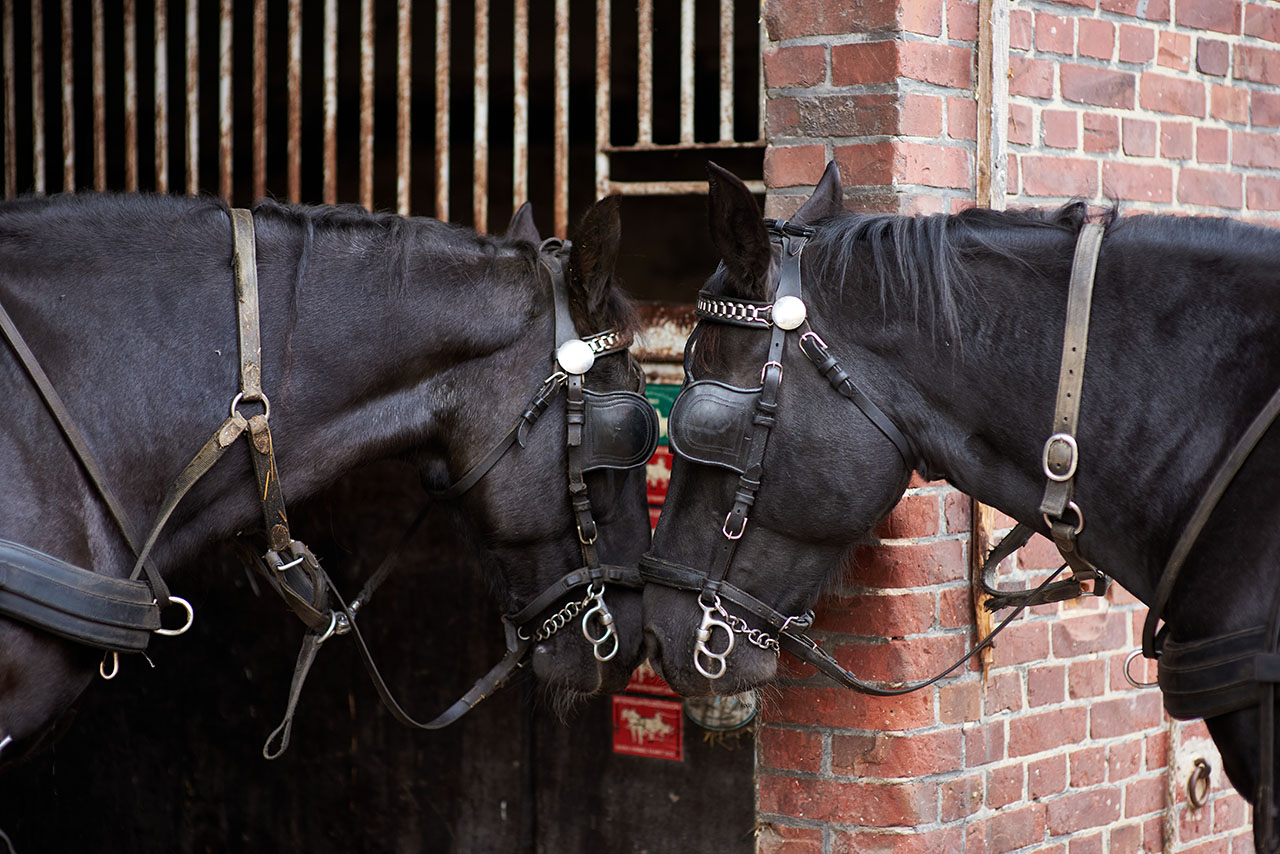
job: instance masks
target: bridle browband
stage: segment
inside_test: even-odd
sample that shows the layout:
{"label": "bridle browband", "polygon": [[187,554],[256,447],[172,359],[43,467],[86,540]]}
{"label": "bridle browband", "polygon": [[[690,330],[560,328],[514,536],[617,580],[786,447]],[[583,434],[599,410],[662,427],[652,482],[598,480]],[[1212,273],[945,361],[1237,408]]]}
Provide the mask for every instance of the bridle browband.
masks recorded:
{"label": "bridle browband", "polygon": [[[103,649],[115,661],[110,672],[100,667],[104,679],[115,677],[119,652],[143,652],[151,634],[178,635],[189,629],[195,614],[187,601],[173,595],[148,558],[168,519],[183,497],[241,435],[248,436],[269,549],[250,561],[308,628],[296,665],[284,719],[268,738],[262,753],[271,760],[285,751],[301,689],[320,646],[332,636],[350,633],[380,698],[398,721],[420,729],[438,729],[450,724],[499,687],[519,668],[532,644],[548,638],[582,612],[582,631],[599,661],[610,661],[619,647],[612,616],[604,600],[605,583],[637,588],[643,584],[636,569],[600,564],[595,546],[597,534],[583,473],[596,468],[629,468],[647,461],[657,440],[656,411],[636,392],[595,393],[583,388],[583,376],[597,357],[624,351],[629,342],[612,329],[579,340],[570,315],[562,261],[569,244],[555,240],[544,242],[537,258],[551,279],[555,314],[557,369],[548,377],[510,431],[456,482],[433,498],[457,498],[482,478],[513,445],[524,446],[526,435],[563,387],[567,396],[569,490],[585,566],[561,576],[515,614],[504,615],[508,654],[460,699],[433,721],[419,723],[403,710],[382,678],[354,618],[389,572],[394,558],[426,518],[425,509],[349,605],[308,548],[291,536],[268,423],[271,405],[262,390],[255,237],[252,213],[231,208],[240,365],[239,390],[231,402],[229,416],[171,484],[147,538],[141,543],[64,403],[5,309],[0,304],[0,331],[17,355],[76,457],[137,559],[129,578],[106,577],[10,541],[0,539],[0,613],[75,642]],[[173,602],[186,610],[186,623],[179,629],[163,629],[159,612]],[[597,426],[597,432],[623,436],[633,448],[610,447],[607,436],[589,442],[592,418],[626,422]],[[585,587],[587,595],[546,616],[563,597]],[[260,403],[263,412],[246,418],[239,410],[244,403]]]}

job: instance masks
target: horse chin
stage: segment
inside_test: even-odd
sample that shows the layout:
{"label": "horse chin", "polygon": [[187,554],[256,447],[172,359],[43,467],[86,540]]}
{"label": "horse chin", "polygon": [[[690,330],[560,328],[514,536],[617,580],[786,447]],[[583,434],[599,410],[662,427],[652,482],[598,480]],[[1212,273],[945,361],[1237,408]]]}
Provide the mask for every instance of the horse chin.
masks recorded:
{"label": "horse chin", "polygon": [[[630,623],[634,628],[627,630],[623,627],[618,633],[619,647],[608,661],[600,661],[595,657],[594,649],[574,624],[547,641],[534,645],[532,652],[532,667],[538,681],[553,691],[579,696],[589,696],[620,691],[627,685],[633,672],[642,659],[642,639],[638,624],[638,602],[637,615]],[[618,626],[625,626],[622,620]]]}
{"label": "horse chin", "polygon": [[646,652],[655,671],[674,691],[685,697],[730,696],[773,682],[777,675],[777,657],[775,653],[744,643],[738,644],[726,659],[724,675],[713,680],[697,671],[693,662],[693,634],[672,643],[668,635],[665,640],[662,631],[650,626],[646,628]]}

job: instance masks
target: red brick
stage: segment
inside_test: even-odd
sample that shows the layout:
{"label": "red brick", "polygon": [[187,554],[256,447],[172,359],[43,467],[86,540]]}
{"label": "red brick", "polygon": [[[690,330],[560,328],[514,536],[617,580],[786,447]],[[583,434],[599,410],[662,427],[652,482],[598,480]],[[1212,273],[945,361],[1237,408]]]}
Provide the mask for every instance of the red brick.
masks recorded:
{"label": "red brick", "polygon": [[793,827],[782,824],[776,821],[761,822],[759,834],[756,839],[756,854],[823,854],[824,831],[820,828]]}
{"label": "red brick", "polygon": [[969,628],[973,622],[973,610],[972,595],[967,586],[953,588],[940,590],[938,594],[938,625],[945,628]]}
{"label": "red brick", "polygon": [[1022,160],[1022,170],[1023,190],[1027,195],[1036,196],[1080,197],[1088,198],[1094,196],[1098,189],[1098,166],[1096,161],[1070,158],[1039,157],[1024,156]]}
{"label": "red brick", "polygon": [[1201,38],[1197,41],[1196,62],[1197,71],[1214,76],[1225,76],[1229,69],[1230,59],[1229,43],[1223,41]]}
{"label": "red brick", "polygon": [[1212,832],[1217,833],[1223,833],[1233,829],[1243,827],[1248,813],[1246,804],[1241,797],[1228,796],[1215,798],[1212,805],[1213,813],[1213,825]]}
{"label": "red brick", "polygon": [[903,98],[900,122],[900,133],[904,136],[917,136],[935,138],[941,134],[942,126],[942,98],[930,95],[908,93]]}
{"label": "red brick", "polygon": [[1144,20],[1156,22],[1169,22],[1171,18],[1170,0],[1147,0],[1140,8],[1140,15]]}
{"label": "red brick", "polygon": [[1007,193],[1015,196],[1021,194],[1021,178],[1019,156],[1011,152],[1007,157]]}
{"label": "red brick", "polygon": [[1052,571],[1062,564],[1062,560],[1056,547],[1050,539],[1042,535],[1037,534],[1017,553],[1018,565],[1021,570],[1041,570]]}
{"label": "red brick", "polygon": [[1196,130],[1197,142],[1197,162],[1204,164],[1227,164],[1229,159],[1229,134],[1226,129],[1202,127]]}
{"label": "red brick", "polygon": [[934,724],[936,719],[932,695],[928,692],[919,692],[897,697],[859,697],[857,702],[850,702],[848,690],[832,685],[789,686],[778,701],[771,706],[768,722],[856,729],[907,730]]}
{"label": "red brick", "polygon": [[1111,22],[1084,18],[1079,20],[1078,29],[1078,46],[1077,50],[1079,55],[1104,60],[1110,60],[1114,49],[1115,41],[1115,27]]}
{"label": "red brick", "polygon": [[972,84],[972,71],[975,53],[973,49],[925,42],[902,42],[901,47],[901,74],[905,77],[947,87],[960,88],[970,88]]}
{"label": "red brick", "polygon": [[1162,710],[1159,693],[1136,693],[1115,700],[1096,700],[1089,706],[1090,726],[1090,737],[1095,738],[1107,738],[1135,733],[1158,726],[1161,720]]}
{"label": "red brick", "polygon": [[770,87],[809,87],[824,82],[826,78],[826,49],[818,45],[804,45],[806,46],[784,47],[765,51],[763,56],[766,85]]}
{"label": "red brick", "polygon": [[872,42],[835,45],[831,48],[832,82],[834,86],[862,85],[893,82],[900,74],[900,41],[878,41]]}
{"label": "red brick", "polygon": [[1009,125],[1008,134],[1010,143],[1028,145],[1032,143],[1034,135],[1032,113],[1030,107],[1022,104],[1010,104]]}
{"label": "red brick", "polygon": [[1020,764],[1012,764],[996,768],[988,772],[986,779],[986,797],[983,805],[992,809],[998,809],[1023,799],[1025,780],[1024,767]]}
{"label": "red brick", "polygon": [[1031,12],[1026,10],[1015,10],[1010,12],[1010,47],[1015,50],[1024,51],[1031,49],[1033,38],[1033,17]]}
{"label": "red brick", "polygon": [[909,3],[903,3],[899,8],[898,19],[901,30],[928,36],[940,36],[942,32],[942,24],[943,4],[942,0],[913,0]]}
{"label": "red brick", "polygon": [[771,136],[823,138],[834,136],[858,136],[891,135],[897,132],[898,113],[895,94],[832,94],[822,95],[778,97],[770,98],[767,107],[767,128]]}
{"label": "red brick", "polygon": [[925,493],[914,495],[909,495],[900,500],[888,517],[876,529],[874,535],[882,539],[919,538],[934,536],[940,533],[939,521],[940,517],[939,498],[936,493]]}
{"label": "red brick", "polygon": [[[1013,851],[1042,841],[1045,833],[1045,809],[1043,804],[1031,804],[1023,808],[1002,810],[986,821],[986,851],[993,852]],[[965,852],[972,850],[967,846]]]}
{"label": "red brick", "polygon": [[944,823],[953,823],[963,820],[983,807],[983,789],[981,776],[975,774],[945,780],[939,784],[940,805],[939,820]]}
{"label": "red brick", "polygon": [[880,733],[852,735],[833,734],[832,739],[832,772],[838,774],[859,777],[884,778],[921,777],[960,769],[963,765],[963,737],[959,728],[955,727],[928,733],[913,733],[905,736]]}
{"label": "red brick", "polygon": [[1242,131],[1232,131],[1233,148],[1232,161],[1234,165],[1267,168],[1280,167],[1280,136],[1274,133],[1257,133]]}
{"label": "red brick", "polygon": [[999,762],[1005,758],[1004,722],[995,722],[982,724],[967,729],[964,734],[965,744],[965,767],[973,768],[994,762]]}
{"label": "red brick", "polygon": [[995,644],[995,668],[1031,662],[1041,661],[1049,657],[1049,635],[1047,624],[1042,621],[1030,621],[1024,618],[1011,623],[1000,635]]}
{"label": "red brick", "polygon": [[1161,731],[1148,735],[1144,739],[1145,766],[1147,770],[1157,770],[1167,766],[1168,752],[1168,730]]}
{"label": "red brick", "polygon": [[1173,159],[1190,159],[1193,155],[1194,140],[1193,127],[1190,123],[1162,121],[1160,125],[1160,139],[1161,155],[1166,158]]}
{"label": "red brick", "polygon": [[1123,150],[1126,155],[1133,156],[1155,156],[1157,148],[1157,124],[1153,122],[1125,117],[1122,121]]}
{"label": "red brick", "polygon": [[[1104,661],[1096,660],[1073,661],[1069,666],[1067,676],[1068,688],[1068,696],[1072,699],[1079,699],[1098,696],[1105,692],[1106,674],[1106,665]],[[1111,191],[1104,185],[1104,195],[1111,195]]]}
{"label": "red brick", "polygon": [[1105,747],[1086,747],[1082,746],[1072,751],[1069,757],[1070,777],[1071,788],[1082,789],[1105,782],[1106,778]]}
{"label": "red brick", "polygon": [[1178,26],[1196,29],[1203,29],[1230,34],[1240,34],[1241,4],[1232,0],[1178,0],[1175,21]]}
{"label": "red brick", "polygon": [[1142,831],[1141,826],[1136,824],[1127,824],[1112,828],[1109,840],[1112,852],[1139,852],[1141,847]]}
{"label": "red brick", "polygon": [[947,533],[958,533],[967,532],[971,529],[972,519],[972,500],[964,494],[954,490],[950,490],[945,494],[944,503],[944,512]]}
{"label": "red brick", "polygon": [[1139,87],[1139,103],[1143,108],[1160,112],[1200,117],[1205,115],[1206,98],[1203,84],[1196,81],[1170,77],[1145,71],[1141,76]]}
{"label": "red brick", "polygon": [[1064,100],[1089,104],[1097,106],[1131,109],[1134,103],[1135,81],[1133,74],[1088,66],[1064,63],[1060,67],[1061,93]]}
{"label": "red brick", "polygon": [[983,699],[984,711],[987,715],[997,714],[1004,711],[1019,711],[1023,708],[1022,689],[1022,680],[1018,674],[1006,672],[993,674],[988,681]]}
{"label": "red brick", "polygon": [[1015,757],[1038,753],[1080,741],[1085,735],[1087,713],[1084,708],[1063,708],[1044,712],[1015,716],[1009,723],[1009,755]]}
{"label": "red brick", "polygon": [[1147,27],[1127,24],[1121,24],[1119,28],[1119,48],[1118,57],[1121,62],[1141,63],[1145,64],[1154,57],[1155,31]]}
{"label": "red brick", "polygon": [[772,3],[765,6],[766,26],[771,38],[781,41],[804,36],[860,33],[891,29],[896,26],[898,0],[865,0],[856,4],[833,4],[824,0],[789,0],[784,3]]}
{"label": "red brick", "polygon": [[870,831],[836,831],[832,838],[832,854],[934,854],[945,851],[960,851],[963,846],[963,827],[943,827],[925,831],[913,829],[909,831],[880,830]]}
{"label": "red brick", "polygon": [[820,179],[826,166],[826,148],[822,145],[804,145],[800,146],[770,146],[766,149],[764,163],[764,178],[768,187],[815,186]]}
{"label": "red brick", "polygon": [[948,136],[953,139],[962,140],[977,140],[977,103],[970,97],[954,97],[948,99]]}
{"label": "red brick", "polygon": [[1190,66],[1191,44],[1190,36],[1183,34],[1171,32],[1161,32],[1159,35],[1156,60],[1158,65],[1179,70],[1188,70]]}
{"label": "red brick", "polygon": [[908,588],[961,580],[968,576],[961,542],[946,540],[936,542],[882,545],[860,548],[855,553],[851,577],[864,585],[891,588]]}
{"label": "red brick", "polygon": [[1068,149],[1074,149],[1078,144],[1077,128],[1078,120],[1078,114],[1074,111],[1052,110],[1046,109],[1041,112],[1043,143],[1046,147]]}
{"label": "red brick", "polygon": [[1265,48],[1239,44],[1235,48],[1235,66],[1234,75],[1236,79],[1242,79],[1274,85],[1280,85],[1280,52]]}
{"label": "red brick", "polygon": [[1043,665],[1030,668],[1027,673],[1027,696],[1028,704],[1031,708],[1064,702],[1065,697],[1065,667],[1060,665]]}
{"label": "red brick", "polygon": [[894,151],[891,140],[873,143],[837,146],[833,152],[845,186],[890,185],[893,180]]}
{"label": "red brick", "polygon": [[1252,210],[1280,211],[1280,179],[1276,178],[1254,175],[1246,177],[1246,199],[1247,207]]}
{"label": "red brick", "polygon": [[1029,59],[1018,55],[1011,55],[1010,60],[1010,72],[1009,91],[1011,95],[1047,99],[1053,96],[1055,63],[1044,60]]}
{"label": "red brick", "polygon": [[1073,54],[1074,38],[1074,22],[1072,18],[1059,17],[1041,12],[1035,14],[1035,44],[1038,51],[1069,55]]}
{"label": "red brick", "polygon": [[1117,649],[1126,642],[1126,627],[1124,618],[1121,614],[1100,613],[1083,616],[1065,618],[1054,622],[1051,633],[1053,654],[1055,658],[1068,658],[1099,651]]}
{"label": "red brick", "polygon": [[1121,793],[1118,787],[1105,787],[1077,793],[1070,793],[1046,802],[1047,811],[1046,822],[1050,834],[1057,835],[1075,832],[1086,828],[1104,826],[1119,819],[1121,809]]}
{"label": "red brick", "polygon": [[948,667],[962,656],[966,648],[967,638],[961,634],[947,635],[923,635],[886,642],[871,642],[851,641],[832,645],[831,653],[841,665],[857,673],[864,679],[910,682],[925,678]]}
{"label": "red brick", "polygon": [[1210,85],[1210,117],[1227,122],[1243,124],[1248,121],[1249,111],[1249,91],[1236,86]]}
{"label": "red brick", "polygon": [[903,783],[871,783],[791,778],[772,774],[758,777],[758,800],[760,812],[804,818],[813,821],[832,821],[869,827],[913,826],[934,821],[937,810],[937,785],[928,781],[914,781]]}
{"label": "red brick", "polygon": [[874,592],[861,593],[846,597],[824,596],[814,627],[824,631],[871,637],[894,637],[920,634],[934,626],[937,595],[929,591],[908,590],[900,593]]}
{"label": "red brick", "polygon": [[1243,35],[1252,36],[1273,42],[1280,42],[1280,10],[1272,6],[1250,4],[1244,7]]}
{"label": "red brick", "polygon": [[1250,93],[1251,98],[1250,107],[1250,118],[1253,126],[1270,127],[1280,127],[1280,95],[1255,90]]}
{"label": "red brick", "polygon": [[1107,780],[1116,782],[1130,777],[1137,773],[1141,766],[1142,743],[1137,741],[1125,741],[1109,745],[1106,749]]}
{"label": "red brick", "polygon": [[967,0],[948,0],[947,7],[947,33],[949,39],[959,41],[976,41],[978,34],[978,3]]}
{"label": "red brick", "polygon": [[1086,152],[1097,153],[1106,153],[1118,151],[1120,139],[1119,121],[1116,116],[1096,113],[1086,113],[1082,118],[1084,132],[1083,137],[1083,147]]}
{"label": "red brick", "polygon": [[1063,754],[1058,754],[1028,764],[1028,797],[1034,800],[1040,800],[1052,795],[1065,791],[1067,784],[1067,757]]}
{"label": "red brick", "polygon": [[762,768],[797,771],[816,774],[821,771],[823,752],[823,738],[821,732],[790,729],[774,726],[763,726],[757,736]]}
{"label": "red brick", "polygon": [[1137,16],[1139,11],[1140,4],[1140,0],[1099,0],[1099,6],[1102,10],[1128,16]]}

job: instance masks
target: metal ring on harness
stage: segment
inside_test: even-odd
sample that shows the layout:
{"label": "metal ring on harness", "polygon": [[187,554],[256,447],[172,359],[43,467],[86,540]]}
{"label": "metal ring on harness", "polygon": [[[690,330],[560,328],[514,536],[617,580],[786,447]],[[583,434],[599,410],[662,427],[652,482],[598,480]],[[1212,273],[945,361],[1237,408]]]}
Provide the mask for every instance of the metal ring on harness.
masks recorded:
{"label": "metal ring on harness", "polygon": [[1144,651],[1140,647],[1135,649],[1126,657],[1124,665],[1123,673],[1126,680],[1131,686],[1141,689],[1158,685],[1158,680],[1147,682],[1140,682],[1134,679],[1130,673],[1130,666],[1132,661]]}
{"label": "metal ring on harness", "polygon": [[[1067,508],[1075,513],[1077,517],[1077,523],[1074,529],[1074,534],[1078,536],[1083,531],[1084,525],[1084,519],[1082,511],[1076,502],[1072,501],[1067,501]],[[1042,516],[1047,528],[1052,529],[1053,525],[1046,512]]]}
{"label": "metal ring on harness", "polygon": [[192,626],[194,619],[194,610],[190,603],[186,600],[177,596],[170,596],[170,604],[176,603],[185,609],[187,615],[185,624],[177,629],[170,629],[158,628],[153,630],[153,633],[164,636],[176,636],[184,634]]}
{"label": "metal ring on harness", "polygon": [[247,399],[251,401],[256,400],[261,402],[264,407],[264,415],[269,421],[270,408],[269,401],[266,395],[262,393],[250,398],[246,398],[244,392],[236,394],[231,403],[230,408],[230,414],[233,418],[237,414],[238,406],[241,401]]}

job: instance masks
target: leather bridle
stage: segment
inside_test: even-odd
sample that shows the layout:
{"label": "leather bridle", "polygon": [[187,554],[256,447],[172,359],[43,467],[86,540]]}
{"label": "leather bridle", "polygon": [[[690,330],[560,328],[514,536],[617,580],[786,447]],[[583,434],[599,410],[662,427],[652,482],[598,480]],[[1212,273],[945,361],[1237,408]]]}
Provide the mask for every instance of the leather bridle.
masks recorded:
{"label": "leather bridle", "polygon": [[[254,223],[249,210],[231,209],[239,349],[239,390],[230,404],[229,415],[171,485],[147,537],[140,541],[64,403],[6,311],[0,304],[0,331],[17,355],[88,478],[100,496],[137,560],[129,578],[106,577],[17,543],[0,540],[0,613],[67,639],[106,650],[101,674],[108,679],[117,674],[119,652],[143,652],[151,634],[178,635],[190,628],[195,615],[189,603],[173,594],[147,558],[171,515],[185,495],[242,435],[248,437],[269,548],[250,562],[308,628],[295,668],[284,719],[264,744],[263,755],[274,759],[286,749],[300,691],[320,646],[332,636],[351,633],[378,694],[398,721],[421,729],[438,729],[450,724],[499,687],[522,665],[532,644],[548,638],[581,613],[581,631],[600,662],[612,659],[619,644],[604,594],[607,584],[636,588],[643,584],[636,569],[600,564],[597,551],[597,530],[583,473],[598,468],[629,468],[646,463],[657,441],[656,411],[636,392],[595,393],[584,388],[583,377],[597,357],[624,352],[629,342],[614,330],[579,339],[570,316],[563,264],[569,244],[554,240],[544,242],[537,258],[550,277],[555,309],[556,365],[509,432],[456,482],[433,498],[457,498],[473,486],[515,445],[524,447],[527,433],[563,388],[567,403],[568,488],[584,565],[561,576],[515,613],[504,615],[508,651],[501,661],[443,714],[423,724],[405,713],[381,677],[354,618],[392,568],[393,558],[425,519],[425,510],[349,605],[309,549],[291,535],[269,427],[270,403],[262,388]],[[174,603],[186,610],[186,624],[177,629],[163,629],[159,612]],[[585,588],[586,594],[549,614],[561,600]],[[259,403],[263,412],[246,418],[239,407]],[[618,436],[631,447],[617,448]]]}

